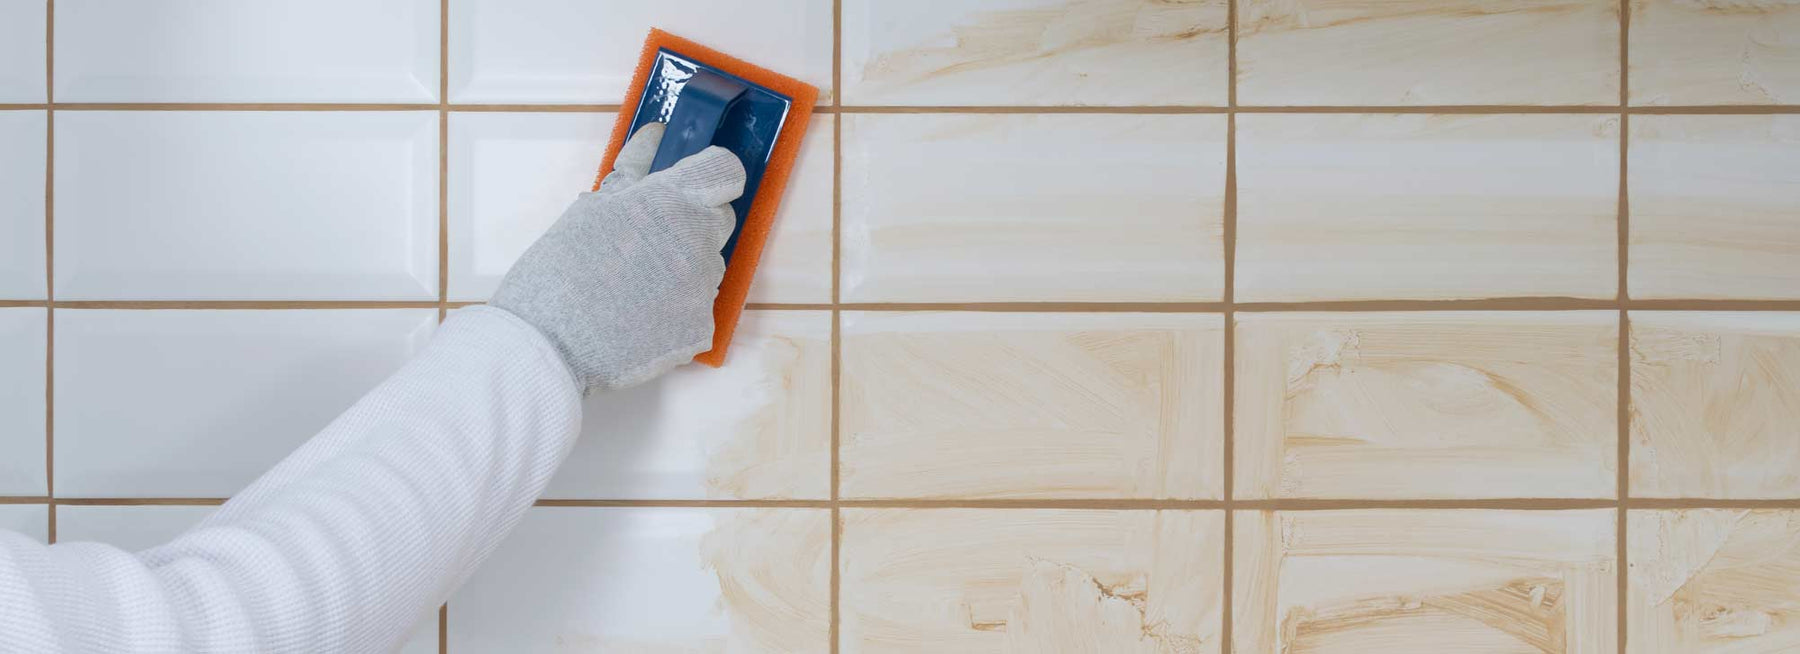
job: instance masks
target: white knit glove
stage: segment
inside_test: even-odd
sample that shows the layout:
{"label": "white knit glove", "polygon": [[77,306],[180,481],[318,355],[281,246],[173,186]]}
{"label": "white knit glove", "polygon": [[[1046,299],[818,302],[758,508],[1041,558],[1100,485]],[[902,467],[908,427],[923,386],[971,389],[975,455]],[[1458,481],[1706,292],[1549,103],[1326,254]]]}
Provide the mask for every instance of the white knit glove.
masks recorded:
{"label": "white knit glove", "polygon": [[741,195],[747,174],[735,154],[713,145],[659,173],[646,175],[664,131],[661,122],[644,125],[623,147],[599,191],[582,194],[509,271],[489,304],[516,314],[545,334],[555,345],[586,391],[621,388],[647,381],[711,348],[713,332],[712,306],[725,269],[721,251],[736,223],[729,203]]}

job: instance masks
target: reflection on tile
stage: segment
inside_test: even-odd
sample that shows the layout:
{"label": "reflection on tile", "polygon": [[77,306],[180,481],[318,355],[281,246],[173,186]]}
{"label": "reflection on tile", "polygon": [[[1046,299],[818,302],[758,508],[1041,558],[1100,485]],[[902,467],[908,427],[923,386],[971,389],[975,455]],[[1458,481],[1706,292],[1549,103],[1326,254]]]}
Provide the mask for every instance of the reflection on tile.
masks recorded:
{"label": "reflection on tile", "polygon": [[843,3],[843,70],[846,105],[1225,105],[1227,98],[1227,3],[1222,0],[920,0],[902,2],[851,0]]}
{"label": "reflection on tile", "polygon": [[1749,2],[1725,0],[1632,0],[1630,22],[1630,103],[1637,105],[1800,104],[1800,4],[1789,1]]}
{"label": "reflection on tile", "polygon": [[229,497],[322,428],[407,360],[436,326],[436,310],[62,310],[56,313],[55,436],[56,494],[66,497]]}
{"label": "reflection on tile", "polygon": [[634,652],[828,652],[831,512],[818,509],[536,507],[530,510],[513,534],[455,595],[449,605],[448,644],[451,651],[531,653],[579,651]]}
{"label": "reflection on tile", "polygon": [[1238,10],[1238,102],[1250,105],[1615,105],[1619,99],[1619,5],[1612,0],[1407,0],[1380,3],[1361,0],[1249,0]]}
{"label": "reflection on tile", "polygon": [[101,0],[62,0],[55,5],[55,97],[58,102],[436,102],[439,76],[439,9],[437,0],[263,0],[253,3],[222,3],[206,0],[168,0],[118,3]]}
{"label": "reflection on tile", "polygon": [[42,496],[48,493],[45,462],[46,432],[46,373],[47,323],[46,310],[41,308],[0,308],[0,496]]}
{"label": "reflection on tile", "polygon": [[47,121],[45,111],[0,111],[0,170],[0,213],[0,299],[40,300],[46,297],[45,253],[46,249],[44,191],[47,160],[45,156]]}
{"label": "reflection on tile", "polygon": [[1617,490],[1617,313],[1609,311],[1585,312],[1239,313],[1236,337],[1236,496],[1249,498],[1452,499],[1527,497],[1613,498]]}
{"label": "reflection on tile", "polygon": [[1217,115],[1140,115],[1127,120],[1102,115],[878,114],[844,116],[842,180],[842,293],[847,301],[943,302],[948,301],[1200,301],[1221,299],[1223,274],[1222,234],[1225,118]]}
{"label": "reflection on tile", "polygon": [[1696,510],[1630,511],[1627,531],[1629,541],[1628,642],[1634,654],[1737,654],[1791,652],[1800,647],[1800,521],[1800,510]]}
{"label": "reflection on tile", "polygon": [[[448,173],[449,297],[452,301],[486,301],[517,258],[556,221],[579,194],[590,189],[608,141],[614,114],[578,112],[522,113],[460,113],[450,114]],[[831,301],[832,146],[834,116],[814,116],[776,218],[775,228],[760,261],[750,297],[751,302],[824,303]]]}
{"label": "reflection on tile", "polygon": [[1565,652],[1571,654],[1612,654],[1617,651],[1616,512],[1611,509],[1572,511],[1525,511],[1454,509],[1269,512],[1239,511],[1234,516],[1233,648],[1241,652],[1380,652],[1392,654],[1438,654],[1444,652]]}
{"label": "reflection on tile", "polygon": [[40,542],[47,541],[48,517],[48,507],[44,504],[0,504],[0,530],[14,531]]}
{"label": "reflection on tile", "polygon": [[1800,312],[1632,312],[1631,317],[1632,446],[1631,491],[1633,496],[1692,498],[1800,498],[1800,438],[1795,437],[1800,418]]}
{"label": "reflection on tile", "polygon": [[0,0],[0,103],[40,103],[46,100],[46,69],[47,3],[42,0]]}
{"label": "reflection on tile", "polygon": [[1618,117],[1583,115],[1405,115],[1313,114],[1305,115],[1245,115],[1237,118],[1238,221],[1236,259],[1237,300],[1280,301],[1387,299],[1456,299],[1521,296],[1615,297],[1617,280]]}
{"label": "reflection on tile", "polygon": [[1216,498],[1222,496],[1222,318],[1215,314],[927,313],[848,312],[843,318],[841,421],[841,492],[848,498]]}
{"label": "reflection on tile", "polygon": [[830,497],[831,384],[830,313],[825,311],[748,311],[743,314],[727,364],[721,369],[687,365],[642,386],[593,395],[586,400],[584,432],[545,495],[554,499],[826,499]]}
{"label": "reflection on tile", "polygon": [[1630,223],[1629,291],[1633,298],[1800,299],[1800,116],[1782,115],[1695,116],[1649,115],[1632,117],[1629,169]]}
{"label": "reflection on tile", "polygon": [[818,102],[828,104],[831,97],[833,29],[832,0],[679,0],[659,3],[634,0],[449,0],[449,99],[461,103],[619,103],[633,74],[644,37],[653,26],[819,87]]}
{"label": "reflection on tile", "polygon": [[1217,511],[1004,509],[844,509],[841,554],[841,648],[845,653],[916,652],[1219,652],[1223,515]]}
{"label": "reflection on tile", "polygon": [[186,299],[437,300],[438,152],[436,112],[365,112],[75,111],[57,115],[55,155],[55,289],[60,300]]}

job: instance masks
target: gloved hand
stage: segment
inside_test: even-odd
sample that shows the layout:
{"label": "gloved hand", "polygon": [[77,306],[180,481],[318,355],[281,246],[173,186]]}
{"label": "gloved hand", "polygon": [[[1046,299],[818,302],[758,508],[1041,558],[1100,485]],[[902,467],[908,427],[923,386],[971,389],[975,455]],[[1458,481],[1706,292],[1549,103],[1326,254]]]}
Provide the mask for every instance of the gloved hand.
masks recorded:
{"label": "gloved hand", "polygon": [[598,191],[582,194],[508,272],[489,304],[516,314],[545,334],[561,353],[585,391],[629,387],[651,379],[711,348],[713,329],[712,306],[725,269],[721,251],[736,223],[728,203],[741,196],[747,175],[741,162],[732,153],[714,145],[656,174],[646,174],[663,135],[663,124],[650,122],[628,140]]}

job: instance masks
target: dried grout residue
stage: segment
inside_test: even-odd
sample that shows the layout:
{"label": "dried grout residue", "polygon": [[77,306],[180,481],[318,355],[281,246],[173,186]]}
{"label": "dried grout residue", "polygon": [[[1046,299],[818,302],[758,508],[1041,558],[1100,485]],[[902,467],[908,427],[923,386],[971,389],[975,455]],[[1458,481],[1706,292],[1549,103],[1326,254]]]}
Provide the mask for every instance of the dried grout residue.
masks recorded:
{"label": "dried grout residue", "polygon": [[719,590],[718,610],[724,613],[730,621],[729,651],[786,652],[823,652],[826,648],[819,636],[828,629],[829,597],[821,592],[829,584],[831,521],[820,519],[822,510],[744,509],[721,515],[713,531],[701,538],[700,553],[704,567],[717,577]]}
{"label": "dried grout residue", "polygon": [[1602,498],[1616,492],[1617,312],[1606,311],[1571,312],[1443,312],[1239,314],[1235,348],[1235,493],[1238,498],[1421,499],[1469,499],[1523,497]]}
{"label": "dried grout residue", "polygon": [[1662,511],[1630,511],[1628,524],[1630,573],[1628,624],[1631,652],[1645,654],[1744,654],[1800,651],[1800,510],[1760,510],[1693,509]]}
{"label": "dried grout residue", "polygon": [[844,95],[847,105],[1224,105],[1226,100],[1227,4],[1224,0],[1008,0],[1000,2],[847,0],[844,4]]}
{"label": "dried grout residue", "polygon": [[1021,509],[849,509],[844,512],[842,638],[843,652],[1111,652],[1193,654],[1218,651],[1223,516],[1220,512]]}
{"label": "dried grout residue", "polygon": [[1282,654],[1488,652],[1615,654],[1617,645],[1616,606],[1615,511],[1603,509],[1572,511],[1441,510],[1373,510],[1294,512],[1239,512],[1234,519],[1234,651]]}
{"label": "dried grout residue", "polygon": [[1638,312],[1631,317],[1631,493],[1637,497],[1746,499],[1800,498],[1800,384],[1800,314],[1783,312]]}

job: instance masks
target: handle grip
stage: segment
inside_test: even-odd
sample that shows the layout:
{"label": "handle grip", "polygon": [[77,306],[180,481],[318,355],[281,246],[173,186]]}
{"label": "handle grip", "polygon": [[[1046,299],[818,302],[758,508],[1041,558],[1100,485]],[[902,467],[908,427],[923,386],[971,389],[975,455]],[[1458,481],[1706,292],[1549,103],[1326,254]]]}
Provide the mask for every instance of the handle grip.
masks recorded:
{"label": "handle grip", "polygon": [[666,130],[649,169],[652,173],[666,169],[685,157],[698,153],[711,145],[715,134],[729,110],[745,93],[748,87],[742,83],[705,70],[697,70],[681,90],[666,126]]}

